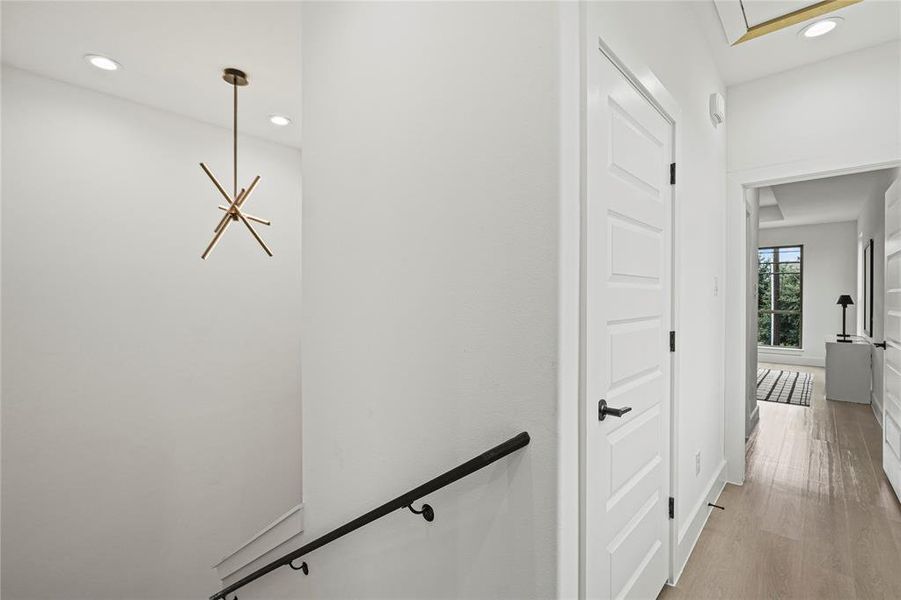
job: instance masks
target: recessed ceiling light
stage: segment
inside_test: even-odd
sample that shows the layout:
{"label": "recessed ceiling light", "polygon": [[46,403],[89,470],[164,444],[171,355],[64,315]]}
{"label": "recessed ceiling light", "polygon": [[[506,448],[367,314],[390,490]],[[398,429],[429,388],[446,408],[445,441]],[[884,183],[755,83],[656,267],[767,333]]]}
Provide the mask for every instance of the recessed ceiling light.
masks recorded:
{"label": "recessed ceiling light", "polygon": [[843,19],[840,17],[831,17],[817,21],[803,28],[800,33],[803,37],[810,38],[818,37],[826,34],[834,30]]}
{"label": "recessed ceiling light", "polygon": [[272,124],[279,126],[287,126],[292,122],[290,118],[282,115],[270,115],[269,119]]}
{"label": "recessed ceiling light", "polygon": [[83,57],[91,65],[102,70],[111,71],[119,70],[121,66],[118,62],[108,57],[96,54],[88,54]]}

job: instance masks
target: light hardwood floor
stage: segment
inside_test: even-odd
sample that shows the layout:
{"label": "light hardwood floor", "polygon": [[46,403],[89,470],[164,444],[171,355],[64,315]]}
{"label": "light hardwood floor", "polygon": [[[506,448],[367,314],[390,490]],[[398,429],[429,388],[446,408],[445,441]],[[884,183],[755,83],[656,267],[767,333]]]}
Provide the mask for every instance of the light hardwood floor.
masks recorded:
{"label": "light hardwood floor", "polygon": [[750,599],[802,598],[809,599],[901,599],[901,508],[882,471],[881,431],[870,406],[824,400],[824,369],[792,366],[761,365],[814,373],[814,389],[810,408],[760,401],[760,421],[747,446],[747,474],[744,486],[727,485],[718,502],[727,510],[714,510],[676,587],[666,586],[659,597],[667,600],[709,598]]}

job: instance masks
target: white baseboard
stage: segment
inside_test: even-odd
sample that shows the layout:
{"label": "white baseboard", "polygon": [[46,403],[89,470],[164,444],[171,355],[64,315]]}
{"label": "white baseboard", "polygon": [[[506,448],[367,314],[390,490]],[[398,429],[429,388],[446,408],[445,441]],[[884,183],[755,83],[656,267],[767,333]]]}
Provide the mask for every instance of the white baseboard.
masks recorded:
{"label": "white baseboard", "polygon": [[883,411],[882,404],[879,398],[875,394],[871,392],[871,408],[877,421],[882,428],[884,423],[882,422],[883,416]]}
{"label": "white baseboard", "polygon": [[303,504],[299,504],[271,523],[235,550],[223,558],[220,562],[213,566],[221,580],[234,579],[236,574],[244,575],[243,571],[250,571],[249,566],[255,568],[262,565],[262,559],[275,550],[290,542],[303,532]]}
{"label": "white baseboard", "polygon": [[705,488],[705,492],[693,508],[686,521],[679,529],[674,550],[674,572],[670,585],[676,585],[706,523],[712,508],[708,506],[708,502],[716,502],[725,486],[725,479],[726,461],[723,460]]}
{"label": "white baseboard", "polygon": [[804,366],[825,367],[825,357],[809,357],[801,356],[785,353],[768,353],[760,351],[758,354],[758,362]]}

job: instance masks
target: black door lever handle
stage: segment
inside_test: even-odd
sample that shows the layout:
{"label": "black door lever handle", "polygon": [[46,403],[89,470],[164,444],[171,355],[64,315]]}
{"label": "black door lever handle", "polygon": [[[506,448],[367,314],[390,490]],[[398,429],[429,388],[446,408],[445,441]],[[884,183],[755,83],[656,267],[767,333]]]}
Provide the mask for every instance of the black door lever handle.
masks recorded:
{"label": "black door lever handle", "polygon": [[874,343],[875,348],[876,347],[879,347],[883,349],[887,349],[887,345],[885,341],[884,341],[880,343]]}
{"label": "black door lever handle", "polygon": [[598,419],[601,421],[605,420],[606,416],[608,415],[616,417],[621,417],[633,409],[631,407],[615,408],[608,407],[606,400],[600,399],[598,406]]}

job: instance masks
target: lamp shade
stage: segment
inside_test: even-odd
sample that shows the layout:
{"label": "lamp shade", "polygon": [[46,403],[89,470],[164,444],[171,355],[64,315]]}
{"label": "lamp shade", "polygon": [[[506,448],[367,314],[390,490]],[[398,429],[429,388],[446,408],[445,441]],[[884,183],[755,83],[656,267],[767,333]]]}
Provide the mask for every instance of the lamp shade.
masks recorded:
{"label": "lamp shade", "polygon": [[836,304],[846,307],[849,305],[853,305],[854,303],[850,295],[841,295],[837,300]]}

